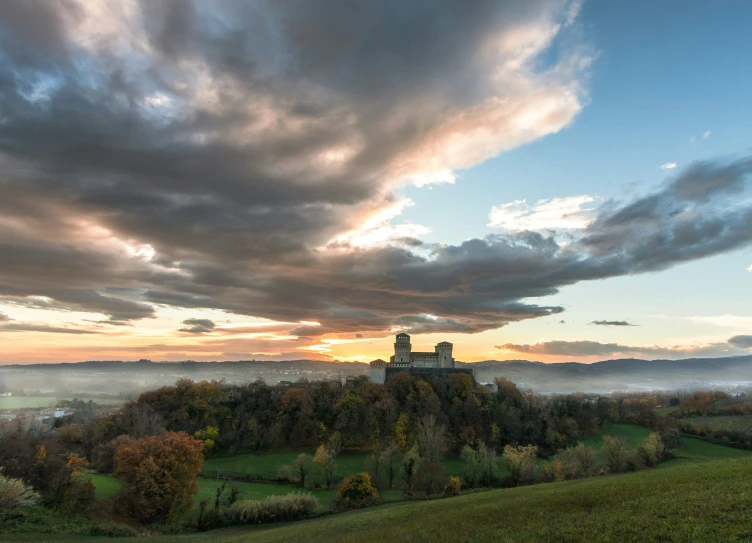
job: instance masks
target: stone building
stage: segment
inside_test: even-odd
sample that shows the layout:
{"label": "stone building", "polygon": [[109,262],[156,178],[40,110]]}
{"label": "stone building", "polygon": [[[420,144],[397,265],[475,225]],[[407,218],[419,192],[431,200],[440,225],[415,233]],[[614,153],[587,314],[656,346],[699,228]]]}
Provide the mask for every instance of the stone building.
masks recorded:
{"label": "stone building", "polygon": [[463,368],[456,368],[454,359],[452,355],[453,344],[446,342],[439,343],[434,347],[434,351],[412,351],[412,346],[409,335],[405,333],[396,334],[394,346],[394,354],[390,357],[389,362],[379,359],[375,360],[370,363],[371,382],[383,384],[393,375],[402,371],[414,374],[433,374],[464,373],[472,375],[472,370]]}

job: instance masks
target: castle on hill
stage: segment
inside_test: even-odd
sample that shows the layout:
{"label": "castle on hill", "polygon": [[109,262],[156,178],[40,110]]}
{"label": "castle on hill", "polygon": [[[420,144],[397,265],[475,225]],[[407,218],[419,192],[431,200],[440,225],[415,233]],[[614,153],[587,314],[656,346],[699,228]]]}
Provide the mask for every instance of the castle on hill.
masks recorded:
{"label": "castle on hill", "polygon": [[403,371],[413,374],[429,375],[434,374],[465,373],[472,376],[472,370],[464,368],[455,368],[455,360],[452,355],[453,344],[448,342],[440,342],[434,347],[434,351],[412,351],[412,346],[409,335],[405,333],[396,334],[396,340],[394,344],[394,354],[390,357],[389,362],[379,359],[370,362],[371,382],[383,384],[396,374]]}

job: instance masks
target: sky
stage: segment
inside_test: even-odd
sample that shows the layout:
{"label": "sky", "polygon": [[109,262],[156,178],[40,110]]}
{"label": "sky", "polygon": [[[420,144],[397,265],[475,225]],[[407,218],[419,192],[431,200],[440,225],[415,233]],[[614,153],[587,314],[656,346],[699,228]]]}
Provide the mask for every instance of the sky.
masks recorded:
{"label": "sky", "polygon": [[356,3],[341,1],[39,1],[0,2],[0,364],[91,360],[369,360],[389,357],[396,332],[411,333],[414,349],[426,350],[443,339],[454,343],[457,360],[593,361],[624,357],[659,359],[752,354],[752,72],[748,67],[752,44],[746,35],[752,4],[707,2],[458,1]]}

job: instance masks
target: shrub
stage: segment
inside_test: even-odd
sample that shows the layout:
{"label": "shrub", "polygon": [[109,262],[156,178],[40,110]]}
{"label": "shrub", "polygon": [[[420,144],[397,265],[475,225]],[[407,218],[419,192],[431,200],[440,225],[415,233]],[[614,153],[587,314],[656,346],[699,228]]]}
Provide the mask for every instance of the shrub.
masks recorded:
{"label": "shrub", "polygon": [[378,492],[372,483],[370,475],[366,473],[362,473],[346,478],[338,489],[335,501],[335,506],[342,508],[358,508],[368,505],[378,498]]}
{"label": "shrub", "polygon": [[30,486],[25,485],[21,479],[9,478],[0,473],[0,509],[7,509],[9,510],[35,504],[39,498],[39,494],[34,491]]}
{"label": "shrub", "polygon": [[318,500],[310,494],[304,493],[291,493],[283,496],[270,496],[262,500],[243,500],[235,503],[229,508],[228,516],[231,522],[243,524],[255,524],[288,521],[304,518],[314,513],[318,506]]}
{"label": "shrub", "polygon": [[453,497],[459,495],[461,490],[461,482],[459,478],[455,476],[451,476],[448,483],[444,490],[444,495],[447,497]]}

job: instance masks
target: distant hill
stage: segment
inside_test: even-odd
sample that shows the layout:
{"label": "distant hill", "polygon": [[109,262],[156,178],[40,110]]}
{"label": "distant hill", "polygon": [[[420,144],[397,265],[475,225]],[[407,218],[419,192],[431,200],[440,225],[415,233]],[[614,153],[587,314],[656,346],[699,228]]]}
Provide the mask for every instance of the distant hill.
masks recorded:
{"label": "distant hill", "polygon": [[475,370],[476,378],[482,382],[490,382],[495,377],[501,375],[523,387],[530,388],[540,392],[599,391],[654,389],[701,388],[715,387],[722,388],[732,388],[736,386],[752,386],[752,355],[734,357],[667,360],[617,359],[587,364],[572,362],[552,363],[532,362],[523,360],[505,361],[492,360],[469,364]]}
{"label": "distant hill", "polygon": [[[16,365],[0,366],[0,389],[52,394],[119,393],[125,391],[135,394],[141,391],[173,383],[179,378],[202,379],[223,379],[231,383],[241,383],[262,379],[271,384],[285,381],[335,379],[368,374],[369,366],[362,363],[308,360],[289,361],[153,362],[148,360],[132,361],[89,361],[76,363]],[[693,388],[718,388],[731,389],[741,386],[752,387],[752,355],[735,357],[668,360],[617,359],[587,364],[574,362],[548,363],[522,360],[502,361],[493,360],[471,363],[457,362],[460,366],[473,368],[478,382],[492,382],[496,376],[504,376],[522,387],[545,393],[558,392],[606,392],[618,390],[637,390]]]}

